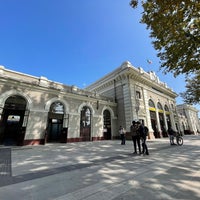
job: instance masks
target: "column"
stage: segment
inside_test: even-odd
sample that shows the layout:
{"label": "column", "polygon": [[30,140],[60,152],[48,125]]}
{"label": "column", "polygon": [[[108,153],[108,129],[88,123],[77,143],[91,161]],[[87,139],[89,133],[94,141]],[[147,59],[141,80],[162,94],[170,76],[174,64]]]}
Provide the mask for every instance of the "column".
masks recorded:
{"label": "column", "polygon": [[159,115],[157,107],[156,109],[155,113],[156,111],[156,116],[157,126],[158,136],[161,137],[161,129]]}
{"label": "column", "polygon": [[145,110],[146,114],[146,123],[147,123],[146,125],[149,129],[149,138],[151,139],[155,139],[155,137],[153,133],[154,131],[152,127],[151,120],[151,118],[149,108],[149,102],[148,102],[149,100],[147,96],[147,93],[145,88],[143,88],[144,105]]}
{"label": "column", "polygon": [[168,126],[166,117],[166,113],[164,109],[164,113],[162,114],[164,114],[164,118],[165,128],[166,132],[168,130]]}

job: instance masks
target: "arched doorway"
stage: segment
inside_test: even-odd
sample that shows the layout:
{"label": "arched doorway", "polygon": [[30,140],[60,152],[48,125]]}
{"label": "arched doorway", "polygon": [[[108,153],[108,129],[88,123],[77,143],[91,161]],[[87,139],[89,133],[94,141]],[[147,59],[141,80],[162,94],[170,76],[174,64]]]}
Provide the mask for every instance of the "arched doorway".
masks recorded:
{"label": "arched doorway", "polygon": [[169,109],[167,105],[165,105],[164,108],[165,111],[167,124],[168,128],[171,127],[171,122]]}
{"label": "arched doorway", "polygon": [[51,104],[50,109],[48,115],[48,119],[47,136],[47,142],[61,142],[62,138],[63,121],[64,115],[64,106],[60,101],[59,103],[58,101]]}
{"label": "arched doorway", "polygon": [[3,107],[2,119],[0,123],[0,142],[1,144],[10,145],[23,145],[24,138],[25,134],[25,126],[23,126],[24,119],[26,111],[26,107],[27,103],[25,99],[22,97],[18,95],[14,95],[7,98],[7,100],[5,102],[4,109]]}
{"label": "arched doorway", "polygon": [[80,118],[80,140],[83,141],[90,141],[91,137],[91,111],[89,107],[85,106],[84,106],[81,111]]}
{"label": "arched doorway", "polygon": [[150,99],[149,102],[149,106],[150,116],[152,128],[154,131],[154,135],[156,139],[157,137],[158,139],[159,135],[157,127],[156,112],[156,110],[154,102]]}
{"label": "arched doorway", "polygon": [[164,116],[164,111],[162,106],[160,102],[157,103],[158,112],[159,120],[161,131],[162,136],[165,137],[167,136],[165,127]]}
{"label": "arched doorway", "polygon": [[111,140],[111,115],[109,110],[104,110],[103,114],[104,124],[104,134],[103,136],[105,140]]}

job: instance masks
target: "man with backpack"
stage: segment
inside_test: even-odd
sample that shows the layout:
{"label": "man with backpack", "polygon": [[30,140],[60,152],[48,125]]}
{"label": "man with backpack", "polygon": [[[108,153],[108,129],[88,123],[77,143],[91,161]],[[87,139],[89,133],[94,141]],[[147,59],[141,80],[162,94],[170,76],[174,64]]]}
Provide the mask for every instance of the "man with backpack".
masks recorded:
{"label": "man with backpack", "polygon": [[170,140],[170,144],[172,145],[176,145],[174,142],[175,132],[170,125],[168,129],[168,133]]}
{"label": "man with backpack", "polygon": [[147,148],[146,139],[149,131],[148,129],[145,125],[144,127],[143,124],[142,124],[138,121],[137,123],[139,127],[138,128],[139,134],[140,132],[140,136],[142,143],[142,151],[143,155],[149,155],[148,146]]}
{"label": "man with backpack", "polygon": [[137,154],[137,147],[138,145],[139,154],[141,154],[141,150],[140,139],[140,135],[138,129],[138,127],[136,121],[132,121],[132,126],[131,124],[130,130],[132,137],[134,148],[134,150],[133,154]]}

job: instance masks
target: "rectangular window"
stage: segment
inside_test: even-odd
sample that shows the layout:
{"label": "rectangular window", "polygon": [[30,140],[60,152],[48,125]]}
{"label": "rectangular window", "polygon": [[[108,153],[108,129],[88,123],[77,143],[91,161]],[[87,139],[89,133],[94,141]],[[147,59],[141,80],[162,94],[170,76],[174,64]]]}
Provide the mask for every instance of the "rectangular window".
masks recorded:
{"label": "rectangular window", "polygon": [[136,97],[137,99],[141,99],[141,93],[138,91],[136,91]]}

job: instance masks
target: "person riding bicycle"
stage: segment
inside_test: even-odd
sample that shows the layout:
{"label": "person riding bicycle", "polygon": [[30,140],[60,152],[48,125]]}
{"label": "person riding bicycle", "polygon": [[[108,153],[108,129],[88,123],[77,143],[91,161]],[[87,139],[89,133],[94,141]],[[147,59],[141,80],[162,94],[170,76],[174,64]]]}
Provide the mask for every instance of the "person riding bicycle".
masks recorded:
{"label": "person riding bicycle", "polygon": [[171,127],[171,125],[168,129],[168,133],[170,141],[171,146],[172,145],[176,145],[174,142],[174,138],[176,133]]}

